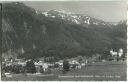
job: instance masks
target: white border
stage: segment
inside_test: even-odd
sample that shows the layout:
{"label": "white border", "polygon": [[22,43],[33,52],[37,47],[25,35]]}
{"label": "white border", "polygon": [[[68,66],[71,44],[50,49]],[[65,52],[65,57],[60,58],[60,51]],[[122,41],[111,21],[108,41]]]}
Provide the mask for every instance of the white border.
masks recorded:
{"label": "white border", "polygon": [[[127,62],[127,67],[128,65],[128,59],[127,61],[128,57],[128,0],[127,3],[127,13],[126,11],[127,15],[127,60],[126,58]],[[127,68],[127,82],[128,80],[128,66]]]}
{"label": "white border", "polygon": [[0,0],[1,1],[128,1],[126,0]]}
{"label": "white border", "polygon": [[[127,21],[128,19],[128,0],[0,0],[0,2],[3,1],[126,1],[127,5]],[[128,67],[127,70],[127,81],[11,81],[14,82],[127,82],[128,80]],[[11,82],[9,81],[1,81],[1,74],[0,75],[0,82]],[[128,39],[128,27],[127,29],[127,37]],[[127,46],[127,53],[128,51],[128,45]],[[128,20],[127,22],[127,28],[128,26]],[[127,67],[128,65],[128,60],[127,62]],[[128,40],[127,39],[127,44],[128,44]],[[0,72],[1,73],[1,69]],[[127,56],[128,56],[128,55],[127,54]]]}

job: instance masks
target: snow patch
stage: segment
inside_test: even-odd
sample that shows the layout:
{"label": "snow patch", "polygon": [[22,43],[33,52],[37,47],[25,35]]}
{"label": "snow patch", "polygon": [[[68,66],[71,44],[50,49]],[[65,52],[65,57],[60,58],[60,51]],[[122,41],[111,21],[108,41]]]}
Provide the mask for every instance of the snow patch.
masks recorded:
{"label": "snow patch", "polygon": [[55,18],[55,16],[50,16],[53,18]]}
{"label": "snow patch", "polygon": [[98,25],[98,23],[97,22],[93,22],[93,24]]}
{"label": "snow patch", "polygon": [[77,21],[79,20],[74,19],[73,22],[77,23],[75,24],[79,24],[81,23]]}
{"label": "snow patch", "polygon": [[88,18],[88,19],[83,22],[89,24],[90,24],[90,18]]}
{"label": "snow patch", "polygon": [[72,16],[70,17],[77,18],[77,16],[76,16]]}
{"label": "snow patch", "polygon": [[41,14],[45,14],[43,15],[48,16],[48,12],[44,12]]}
{"label": "snow patch", "polygon": [[66,15],[60,15],[62,18],[62,20],[65,16]]}

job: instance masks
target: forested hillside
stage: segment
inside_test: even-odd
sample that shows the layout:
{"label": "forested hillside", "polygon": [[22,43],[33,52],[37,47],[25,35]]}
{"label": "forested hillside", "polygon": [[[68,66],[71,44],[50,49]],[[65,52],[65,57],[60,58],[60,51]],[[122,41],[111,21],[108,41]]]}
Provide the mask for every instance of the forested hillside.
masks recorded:
{"label": "forested hillside", "polygon": [[[52,10],[43,13],[41,12],[37,12],[36,10],[25,5],[22,3],[15,2],[11,3],[3,3],[2,6],[2,48],[3,58],[5,54],[6,55],[15,55],[20,57],[31,58],[36,58],[44,56],[53,56],[57,58],[58,57],[59,58],[72,57],[80,55],[85,56],[90,56],[94,54],[98,53],[104,56],[110,55],[109,54],[109,50],[112,49],[118,50],[119,48],[123,48],[126,53],[127,37],[127,30],[126,21],[122,21],[120,22],[116,25],[110,24],[106,22],[87,16],[84,16],[76,14],[68,14],[64,12],[60,12]],[[79,17],[81,18],[76,18]]]}

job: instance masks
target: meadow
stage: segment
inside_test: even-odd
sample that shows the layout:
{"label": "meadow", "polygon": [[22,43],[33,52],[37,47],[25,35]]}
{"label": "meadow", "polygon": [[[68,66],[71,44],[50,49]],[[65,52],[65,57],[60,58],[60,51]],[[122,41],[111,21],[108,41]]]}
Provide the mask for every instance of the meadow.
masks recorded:
{"label": "meadow", "polygon": [[107,61],[109,62],[98,62],[90,64],[89,64],[81,69],[73,69],[68,72],[65,74],[62,73],[62,71],[56,69],[52,70],[52,73],[50,74],[39,74],[41,75],[31,74],[27,75],[21,74],[12,74],[12,77],[3,77],[2,80],[5,81],[126,81],[127,76],[126,71],[127,68],[126,61],[121,61],[117,62],[111,61]]}

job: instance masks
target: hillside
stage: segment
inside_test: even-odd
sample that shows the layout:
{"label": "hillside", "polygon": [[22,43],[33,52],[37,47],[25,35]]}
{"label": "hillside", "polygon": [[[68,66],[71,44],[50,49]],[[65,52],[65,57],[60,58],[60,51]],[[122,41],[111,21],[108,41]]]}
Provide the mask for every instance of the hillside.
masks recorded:
{"label": "hillside", "polygon": [[126,52],[126,41],[127,39],[126,34],[127,32],[126,21],[120,22],[119,24],[115,25],[110,24],[106,22],[93,18],[89,16],[85,16],[72,13],[62,12],[55,10],[48,11],[42,12],[38,12],[35,10],[27,6],[22,3],[18,3],[12,2],[14,3],[3,3],[2,20],[2,47],[4,55],[14,55],[27,58],[35,58],[43,56],[53,56],[57,58],[61,58],[79,56],[77,55],[90,56],[97,53],[99,53],[105,56],[109,54],[109,50],[112,48],[116,50],[120,48],[123,48]]}

